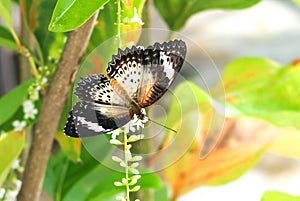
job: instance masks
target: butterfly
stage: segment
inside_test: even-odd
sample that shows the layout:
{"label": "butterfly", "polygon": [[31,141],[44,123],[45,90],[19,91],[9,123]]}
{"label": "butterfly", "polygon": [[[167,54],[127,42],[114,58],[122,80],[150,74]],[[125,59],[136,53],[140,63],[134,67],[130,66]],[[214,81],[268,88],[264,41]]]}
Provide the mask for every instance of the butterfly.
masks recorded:
{"label": "butterfly", "polygon": [[112,60],[109,62],[106,70],[108,74],[99,74],[89,75],[78,82],[73,93],[81,100],[75,104],[70,112],[64,131],[65,134],[71,137],[84,137],[93,136],[110,132],[123,126],[129,122],[135,115],[142,120],[145,118],[142,109],[151,105],[161,98],[170,86],[183,64],[186,54],[187,48],[185,42],[181,40],[175,40],[167,42],[159,43],[143,48],[136,46],[122,50],[119,48],[117,54],[112,56]]}

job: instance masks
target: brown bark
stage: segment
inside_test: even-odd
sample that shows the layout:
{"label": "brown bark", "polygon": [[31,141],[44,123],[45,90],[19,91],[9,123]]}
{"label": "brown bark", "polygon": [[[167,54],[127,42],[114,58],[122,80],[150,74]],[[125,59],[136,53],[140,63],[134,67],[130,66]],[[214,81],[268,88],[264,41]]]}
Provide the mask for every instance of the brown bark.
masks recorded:
{"label": "brown bark", "polygon": [[38,123],[37,123],[32,144],[23,177],[23,183],[18,198],[19,201],[38,201],[41,193],[44,176],[51,150],[55,133],[59,122],[61,113],[67,97],[70,86],[73,80],[72,78],[77,71],[82,57],[85,51],[98,13],[97,13],[78,29],[70,33],[62,54],[61,58],[58,64],[56,72],[53,78],[49,89],[44,98]]}

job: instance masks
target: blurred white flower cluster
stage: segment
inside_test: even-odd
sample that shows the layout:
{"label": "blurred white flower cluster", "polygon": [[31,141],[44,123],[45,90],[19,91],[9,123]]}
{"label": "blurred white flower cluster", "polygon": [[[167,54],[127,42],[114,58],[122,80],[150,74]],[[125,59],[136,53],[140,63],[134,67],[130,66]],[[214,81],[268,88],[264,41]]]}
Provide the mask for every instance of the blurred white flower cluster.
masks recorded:
{"label": "blurred white flower cluster", "polygon": [[20,163],[18,159],[12,164],[11,169],[10,175],[8,178],[5,182],[6,185],[3,185],[2,189],[1,187],[0,190],[0,200],[3,201],[15,201],[17,200],[17,196],[21,188],[22,182],[16,178],[15,171],[21,172],[23,171],[23,167],[20,166]]}
{"label": "blurred white flower cluster", "polygon": [[124,20],[125,23],[137,23],[141,25],[141,26],[145,24],[144,23],[141,18],[140,18],[138,14],[137,9],[138,8],[134,7],[134,14],[132,18],[130,18],[126,17]]}
{"label": "blurred white flower cluster", "polygon": [[27,100],[23,102],[23,105],[24,119],[20,120],[16,120],[12,122],[12,125],[14,129],[14,131],[19,131],[23,130],[26,126],[27,124],[25,120],[34,119],[35,119],[36,115],[38,114],[38,110],[36,109],[34,104],[32,100]]}

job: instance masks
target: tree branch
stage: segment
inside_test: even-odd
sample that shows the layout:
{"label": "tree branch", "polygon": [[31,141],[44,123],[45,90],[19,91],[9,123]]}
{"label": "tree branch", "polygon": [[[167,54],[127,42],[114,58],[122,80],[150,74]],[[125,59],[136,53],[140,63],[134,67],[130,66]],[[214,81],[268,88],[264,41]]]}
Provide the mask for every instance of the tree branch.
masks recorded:
{"label": "tree branch", "polygon": [[43,180],[55,134],[60,118],[61,113],[67,97],[70,86],[73,80],[72,77],[76,74],[82,57],[86,49],[93,27],[93,26],[98,14],[98,12],[89,19],[86,23],[76,30],[70,33],[62,54],[61,58],[58,64],[56,72],[52,80],[49,90],[44,98],[38,123],[37,123],[31,148],[23,177],[23,182],[21,190],[18,196],[18,201],[38,201],[42,190]]}

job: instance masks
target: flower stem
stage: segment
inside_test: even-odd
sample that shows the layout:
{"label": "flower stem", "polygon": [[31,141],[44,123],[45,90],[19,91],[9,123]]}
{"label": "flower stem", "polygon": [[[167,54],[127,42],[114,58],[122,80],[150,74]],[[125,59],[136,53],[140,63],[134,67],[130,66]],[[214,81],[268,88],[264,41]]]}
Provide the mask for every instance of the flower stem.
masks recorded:
{"label": "flower stem", "polygon": [[21,43],[19,38],[15,32],[14,29],[10,29],[10,31],[18,47],[20,53],[24,55],[24,56],[28,58],[30,66],[31,66],[33,75],[34,75],[37,79],[40,75],[36,67],[36,65],[33,57],[29,50],[24,46]]}
{"label": "flower stem", "polygon": [[117,0],[117,35],[119,42],[119,48],[122,48],[121,33],[121,0]]}
{"label": "flower stem", "polygon": [[125,196],[126,201],[130,201],[130,197],[129,192],[130,192],[129,183],[129,170],[127,154],[129,150],[128,144],[126,143],[128,143],[127,134],[124,132],[123,131],[124,137],[124,142],[123,140],[124,146],[124,155],[125,171],[125,178],[127,182],[126,183],[126,198]]}

